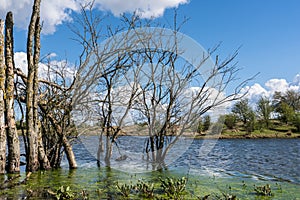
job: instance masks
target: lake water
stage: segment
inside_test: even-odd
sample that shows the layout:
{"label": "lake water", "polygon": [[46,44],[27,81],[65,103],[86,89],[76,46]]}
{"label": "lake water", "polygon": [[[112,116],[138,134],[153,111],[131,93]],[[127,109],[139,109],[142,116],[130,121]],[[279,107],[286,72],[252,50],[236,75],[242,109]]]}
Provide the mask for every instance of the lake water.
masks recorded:
{"label": "lake water", "polygon": [[[234,139],[212,140],[200,140],[182,139],[172,149],[166,160],[169,169],[198,174],[217,176],[247,177],[253,179],[280,181],[300,184],[300,139]],[[128,136],[123,136],[118,139],[119,152],[114,146],[114,153],[112,157],[112,167],[116,169],[128,172],[144,172],[151,169],[147,168],[147,163],[142,160],[143,155],[143,150],[144,138]],[[96,136],[90,136],[82,139],[82,143],[74,144],[74,150],[80,167],[95,167],[95,160],[97,149],[98,140]],[[114,160],[121,155],[127,155],[129,159],[119,162]],[[62,164],[67,167],[67,163]]]}
{"label": "lake water", "polygon": [[[71,190],[78,193],[84,190],[89,194],[90,199],[120,199],[121,197],[116,188],[116,184],[136,184],[138,180],[154,183],[159,187],[161,178],[171,177],[178,178],[184,176],[188,177],[187,194],[182,199],[195,199],[211,194],[216,194],[222,197],[224,193],[237,195],[238,199],[300,199],[300,139],[251,139],[195,140],[183,138],[173,147],[166,160],[168,165],[168,169],[161,172],[152,170],[142,158],[144,154],[142,148],[145,142],[145,138],[141,137],[135,137],[123,136],[118,138],[118,148],[114,145],[114,152],[112,156],[112,168],[102,167],[98,168],[95,156],[97,151],[98,141],[98,136],[89,136],[85,137],[81,137],[81,141],[75,143],[73,147],[77,160],[79,168],[75,170],[69,170],[66,159],[63,160],[61,169],[46,171],[42,171],[32,174],[29,181],[26,185],[22,184],[8,190],[0,190],[0,199],[20,199],[27,198],[30,191],[37,191],[40,195],[50,190],[55,192],[61,186],[70,186]],[[254,185],[265,185],[270,183],[274,197],[268,198],[257,196],[254,191]],[[127,155],[128,159],[118,162],[114,160],[121,155]],[[29,199],[46,199],[46,196],[38,197]],[[130,199],[140,199],[140,196],[131,196]],[[24,179],[25,174],[21,173],[20,181]],[[5,177],[0,177],[1,184]]]}

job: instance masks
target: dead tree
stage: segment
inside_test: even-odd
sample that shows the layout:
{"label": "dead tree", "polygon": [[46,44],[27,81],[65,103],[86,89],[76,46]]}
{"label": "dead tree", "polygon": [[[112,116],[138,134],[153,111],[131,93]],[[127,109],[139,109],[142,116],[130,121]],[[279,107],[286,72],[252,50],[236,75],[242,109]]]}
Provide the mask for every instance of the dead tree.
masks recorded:
{"label": "dead tree", "polygon": [[72,105],[71,90],[74,80],[74,74],[68,71],[68,62],[61,62],[61,65],[52,65],[50,59],[47,64],[47,77],[43,80],[41,82],[39,90],[40,92],[40,99],[38,103],[40,108],[41,130],[43,137],[44,146],[52,167],[59,167],[62,155],[61,151],[62,147],[69,164],[69,168],[73,169],[78,167],[72,147],[71,142],[77,135],[71,117]]}
{"label": "dead tree", "polygon": [[[115,28],[107,27],[107,33],[101,32],[101,24],[102,20],[99,16],[92,14],[93,5],[92,3],[82,7],[81,16],[76,17],[76,21],[79,26],[73,28],[72,30],[77,36],[76,40],[82,45],[83,51],[80,57],[80,63],[74,86],[73,106],[80,116],[84,116],[87,118],[81,120],[80,124],[84,125],[88,121],[101,119],[98,129],[99,133],[99,149],[97,154],[98,164],[102,159],[109,167],[111,159],[114,145],[117,145],[117,138],[120,134],[122,129],[126,124],[126,120],[138,91],[138,85],[131,82],[133,78],[124,76],[131,67],[130,54],[127,54],[137,43],[127,43],[127,40],[131,40],[132,35],[130,30],[136,27],[135,23],[137,22],[138,16],[135,15],[125,23],[124,27]],[[118,39],[114,40],[113,36],[121,32],[124,31],[122,35],[122,42]],[[118,92],[115,89],[122,85],[129,86]],[[102,148],[106,149],[102,156]],[[103,143],[103,137],[107,139]]]}
{"label": "dead tree", "polygon": [[[112,63],[110,67],[114,66],[116,69],[109,73],[102,76],[99,82],[104,84],[100,84],[100,91],[96,91],[103,95],[98,95],[98,99],[96,99],[96,103],[98,100],[100,105],[96,113],[99,113],[101,119],[102,119],[100,136],[99,141],[99,148],[101,148],[102,138],[103,134],[106,138],[105,148],[105,152],[104,161],[108,167],[110,163],[114,144],[118,149],[117,142],[117,138],[120,134],[123,128],[131,123],[126,122],[131,109],[134,101],[139,92],[137,83],[131,78],[135,77],[125,77],[124,74],[129,73],[133,73],[130,70],[132,64],[128,62],[130,56],[126,54],[122,54]],[[122,155],[121,151],[119,151],[120,157],[127,155]],[[100,155],[98,152],[98,161],[100,161]],[[100,149],[97,151],[100,152]]]}
{"label": "dead tree", "polygon": [[[101,35],[98,26],[101,20],[83,9],[82,18],[78,24],[83,28],[73,30],[83,48],[81,56],[77,79],[74,85],[75,90],[73,100],[73,105],[84,104],[89,92],[96,92],[89,89],[99,82],[103,82],[101,92],[105,98],[97,99],[101,102],[103,115],[101,116],[103,132],[112,141],[118,136],[120,127],[114,118],[118,115],[118,110],[113,108],[115,104],[112,91],[123,86],[115,81],[115,75],[128,79],[128,71],[121,73],[124,68],[111,65],[120,56],[122,64],[127,58],[133,78],[135,84],[126,84],[131,90],[130,95],[134,94],[130,101],[126,102],[126,113],[132,110],[142,116],[142,122],[146,122],[148,126],[148,139],[145,148],[149,162],[159,167],[163,166],[168,153],[186,130],[195,125],[203,114],[218,108],[233,100],[240,98],[239,94],[240,90],[245,84],[247,80],[237,85],[233,93],[225,95],[225,90],[235,79],[239,69],[232,63],[237,53],[222,62],[217,57],[215,63],[211,62],[208,68],[207,63],[211,61],[210,57],[214,50],[208,53],[200,52],[195,56],[195,52],[190,53],[194,56],[191,60],[185,60],[179,57],[184,53],[185,49],[181,49],[180,43],[183,36],[178,33],[179,29],[175,18],[173,30],[167,32],[163,29],[151,29],[149,23],[139,19],[138,16],[133,15],[131,19],[124,17],[125,26],[119,29],[108,28],[108,37],[99,46]],[[112,143],[107,141],[107,154],[105,160],[109,162]],[[174,130],[178,131],[169,137]],[[91,11],[92,4],[87,7]]]}
{"label": "dead tree", "polygon": [[[76,137],[76,131],[71,120],[71,114],[72,109],[71,102],[71,89],[74,79],[73,75],[68,74],[67,63],[63,61],[61,65],[53,65],[49,59],[48,63],[44,63],[47,69],[44,69],[44,76],[37,81],[39,81],[38,96],[38,116],[40,120],[39,138],[39,160],[41,167],[45,169],[42,164],[41,155],[47,156],[47,160],[49,160],[51,168],[58,168],[60,165],[63,151],[67,157],[69,163],[69,167],[73,169],[77,167],[75,156],[71,144],[72,139]],[[21,89],[19,91],[17,99],[22,103],[26,103],[26,99],[24,95],[27,92],[21,90],[27,89],[24,85],[27,85],[27,77],[20,69],[16,69],[16,73],[21,79],[18,83]],[[43,154],[41,154],[41,149],[43,150]]]}
{"label": "dead tree", "polygon": [[0,19],[0,174],[4,174],[5,172],[6,158],[6,140],[5,121],[4,115],[5,107],[4,101],[5,87],[5,73],[6,69],[4,53],[4,21]]}
{"label": "dead tree", "polygon": [[36,171],[41,167],[46,169],[50,168],[50,163],[45,155],[39,133],[38,105],[38,70],[38,66],[40,58],[40,32],[41,28],[40,21],[40,0],[35,0],[34,3],[30,22],[28,30],[27,45],[27,51],[28,71],[26,89],[26,130],[28,142],[27,168],[25,169],[28,171]]}
{"label": "dead tree", "polygon": [[[26,170],[31,172],[40,169],[50,169],[52,166],[59,167],[61,155],[60,147],[63,147],[70,164],[70,168],[76,168],[77,166],[75,158],[70,141],[69,135],[71,131],[70,128],[70,113],[72,107],[70,101],[70,88],[55,83],[55,81],[39,79],[38,73],[40,58],[40,34],[41,30],[40,19],[40,0],[35,0],[33,7],[32,14],[28,30],[27,47],[28,75],[26,75],[19,69],[15,69],[13,58],[13,29],[12,12],[8,13],[5,26],[5,41],[4,38],[4,24],[1,19],[1,28],[0,41],[1,45],[0,52],[0,161],[1,159],[0,174],[5,173],[6,157],[6,143],[8,146],[8,172],[18,172],[20,163],[20,152],[19,141],[14,118],[14,98],[16,98],[22,114],[26,113],[26,131],[22,131],[24,135],[24,142],[26,153],[26,159],[27,163]],[[46,119],[48,121],[47,126],[51,125],[57,139],[53,146],[49,146],[49,133],[39,129],[41,128],[40,119]],[[46,85],[47,91],[60,91],[53,93],[53,96],[47,96],[47,103],[43,97],[42,90],[39,82]],[[63,108],[65,110],[61,116],[63,120],[57,118],[57,111]],[[17,76],[16,83],[14,83],[14,72]],[[54,106],[50,112],[48,103],[53,106]],[[57,145],[54,152],[50,151]],[[14,89],[15,84],[17,88],[16,93]],[[50,163],[49,158],[55,160]],[[54,103],[60,100],[59,104]],[[22,109],[26,107],[26,112]],[[44,148],[47,144],[49,148]],[[4,40],[5,42],[5,52],[4,49]],[[62,95],[64,99],[61,102]]]}
{"label": "dead tree", "polygon": [[14,62],[13,39],[13,17],[12,12],[8,12],[6,18],[5,27],[5,52],[6,74],[6,78],[5,85],[6,89],[5,96],[6,94],[5,103],[5,119],[7,127],[7,132],[8,154],[8,172],[13,173],[20,171],[20,147],[18,135],[16,127],[14,112],[14,67]]}
{"label": "dead tree", "polygon": [[[211,62],[211,55],[215,50],[206,53],[202,51],[196,56],[187,60],[180,56],[190,53],[188,56],[193,55],[194,52],[189,52],[180,43],[185,41],[183,35],[179,33],[177,29],[170,31],[158,28],[153,30],[144,28],[146,29],[136,32],[138,38],[145,38],[141,41],[140,48],[132,55],[139,55],[139,60],[133,59],[133,67],[141,68],[136,78],[142,91],[136,100],[133,108],[142,116],[140,121],[145,122],[148,126],[148,139],[145,146],[148,161],[152,163],[155,169],[164,167],[165,158],[184,133],[200,120],[201,116],[210,111],[214,111],[230,102],[241,98],[240,94],[240,90],[247,82],[247,80],[239,83],[233,92],[229,94],[225,94],[225,89],[234,81],[239,70],[236,65],[232,63],[237,54],[237,52],[221,63],[217,57],[215,62]],[[174,129],[177,133],[172,133]]]}

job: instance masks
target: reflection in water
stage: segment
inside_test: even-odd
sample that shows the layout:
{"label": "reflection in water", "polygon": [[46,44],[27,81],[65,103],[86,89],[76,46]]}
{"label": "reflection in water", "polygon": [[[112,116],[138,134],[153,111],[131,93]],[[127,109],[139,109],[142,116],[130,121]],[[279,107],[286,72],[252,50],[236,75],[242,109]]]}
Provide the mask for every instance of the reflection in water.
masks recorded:
{"label": "reflection in water", "polygon": [[[98,182],[103,184],[104,186],[104,192],[105,196],[109,199],[113,199],[113,196],[115,192],[115,185],[114,185],[117,180],[114,179],[113,173],[111,168],[109,167],[105,167],[104,169],[103,167],[102,173],[99,173],[99,180]],[[101,196],[101,192],[99,192],[100,194]]]}
{"label": "reflection in water", "polygon": [[[211,141],[214,146],[209,152],[205,151],[204,145],[209,145],[210,140],[194,140],[190,145],[190,141],[186,143],[190,146],[187,150],[184,142],[171,152],[171,155],[181,154],[177,160],[172,160],[172,156],[168,158],[169,170],[189,170],[193,173],[202,174],[208,174],[216,176],[249,177],[256,179],[286,181],[300,184],[300,139],[253,139],[253,140],[231,139],[225,140]],[[143,144],[143,138],[135,137],[119,137],[119,146],[123,154],[128,155],[128,159],[118,162],[113,162],[112,167],[116,169],[120,168],[129,172],[137,173],[140,168],[146,169],[147,163],[140,162],[136,162],[137,159],[141,160],[142,151],[139,144]],[[90,142],[87,152],[86,146],[79,143],[74,146],[75,153],[80,167],[96,167],[96,159],[91,153],[94,147],[96,153],[97,143]],[[95,140],[94,136],[90,136],[87,140],[91,141]]]}

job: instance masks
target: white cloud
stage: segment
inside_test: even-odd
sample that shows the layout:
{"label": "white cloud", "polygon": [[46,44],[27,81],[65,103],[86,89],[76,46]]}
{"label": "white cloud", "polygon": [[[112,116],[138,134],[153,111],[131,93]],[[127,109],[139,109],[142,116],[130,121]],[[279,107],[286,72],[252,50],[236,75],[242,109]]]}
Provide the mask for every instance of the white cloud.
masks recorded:
{"label": "white cloud", "polygon": [[50,0],[52,1],[47,0],[45,1],[41,1],[41,19],[43,20],[44,24],[45,33],[54,33],[56,30],[56,26],[62,24],[63,22],[67,22],[72,20],[71,16],[70,16],[72,11],[78,11],[80,8],[78,3],[74,0]]}
{"label": "white cloud", "polygon": [[126,0],[128,1],[120,0],[96,0],[96,2],[101,10],[107,10],[112,12],[115,16],[119,16],[121,14],[125,12],[134,12],[136,11],[144,18],[158,17],[163,15],[165,10],[165,9],[170,8],[178,7],[178,5],[188,3],[188,0],[152,0],[151,2],[148,0]]}
{"label": "white cloud", "polygon": [[[56,78],[55,71],[56,70],[61,72],[63,69],[63,72],[67,81],[71,81],[73,78],[75,73],[75,69],[64,60],[58,61],[53,59],[50,63],[51,67],[51,68],[50,72],[47,65],[42,63],[39,63],[39,77],[43,79],[48,79],[50,78],[53,82]],[[16,52],[14,55],[14,59],[16,68],[20,68],[23,73],[27,75],[27,70],[28,66],[27,61],[27,54],[24,52]],[[48,58],[52,58],[56,56],[56,54],[55,53],[51,53]]]}
{"label": "white cloud", "polygon": [[293,85],[297,85],[300,86],[300,73],[296,75],[293,81]]}
{"label": "white cloud", "polygon": [[[45,34],[53,34],[56,30],[56,26],[64,22],[72,20],[70,16],[72,10],[77,11],[79,10],[79,6],[78,1],[74,0],[52,0],[50,1],[41,1],[41,19],[43,22],[43,28],[42,32]],[[0,19],[4,19],[7,12],[12,11],[14,15],[14,19],[16,26],[22,29],[27,29],[30,20],[33,2],[33,0],[0,0]]]}
{"label": "white cloud", "polygon": [[27,66],[28,68],[27,61],[27,54],[24,52],[16,52],[14,55],[14,59],[16,68],[20,68],[21,69],[23,73],[27,74]]}
{"label": "white cloud", "polygon": [[271,92],[279,91],[284,92],[289,88],[289,86],[288,82],[284,79],[272,79],[268,81],[265,84],[265,85],[269,90]]}
{"label": "white cloud", "polygon": [[[152,0],[151,2],[148,0],[130,0],[126,1],[122,0],[95,0],[95,4],[97,8],[104,11],[108,11],[112,12],[115,16],[119,16],[121,13],[128,12],[133,13],[131,12],[137,11],[141,16],[145,18],[156,17],[163,16],[165,9],[177,7],[181,4],[188,3],[188,0]],[[42,0],[41,3],[41,19],[43,22],[43,34],[53,34],[56,30],[56,26],[61,24],[72,20],[71,14],[73,11],[77,13],[80,9],[80,5],[89,2],[88,0]],[[33,1],[34,0],[0,0],[0,18],[5,20],[5,16],[8,11],[12,11],[14,15],[14,19],[16,26],[22,29],[27,29],[30,19]]]}
{"label": "white cloud", "polygon": [[257,83],[251,86],[246,86],[246,87],[242,89],[241,93],[243,94],[247,91],[248,92],[246,96],[249,100],[249,102],[253,105],[258,101],[261,96],[270,97],[277,91],[284,93],[288,90],[300,91],[300,74],[297,74],[292,82],[288,82],[287,80],[283,79],[271,79],[264,84],[265,87],[264,87]]}
{"label": "white cloud", "polygon": [[249,99],[250,103],[254,103],[258,101],[261,96],[269,97],[270,96],[270,92],[268,91],[259,84],[257,83],[256,83],[252,86],[247,86],[244,88],[243,88],[241,92],[243,93],[248,92],[246,96],[245,97]]}
{"label": "white cloud", "polygon": [[[201,98],[206,95],[207,99],[203,104],[198,105],[203,109],[206,107],[211,106],[211,105],[221,101],[226,97],[226,93],[220,92],[215,88],[211,88],[207,87],[203,90],[205,90],[201,96]],[[189,112],[190,107],[189,106],[196,97],[201,90],[201,87],[189,87],[191,88],[186,88],[186,89],[181,96],[181,97],[180,101],[184,104],[183,105],[182,109],[186,111],[184,112]],[[229,108],[231,104],[230,102],[226,102],[209,110],[206,114],[209,114],[212,118],[213,121],[215,121],[220,117],[218,116],[222,115],[226,114],[228,108]]]}

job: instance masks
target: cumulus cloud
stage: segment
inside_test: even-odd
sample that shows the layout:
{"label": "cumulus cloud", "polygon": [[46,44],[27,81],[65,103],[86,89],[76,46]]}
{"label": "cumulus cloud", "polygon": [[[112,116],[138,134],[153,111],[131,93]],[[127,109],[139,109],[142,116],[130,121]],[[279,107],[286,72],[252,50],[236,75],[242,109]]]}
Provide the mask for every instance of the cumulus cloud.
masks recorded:
{"label": "cumulus cloud", "polygon": [[[64,22],[71,20],[71,11],[79,11],[79,3],[74,0],[63,0],[65,1],[57,0],[52,0],[50,1],[41,1],[41,19],[43,22],[43,30],[42,30],[44,34],[53,34],[56,30],[56,26],[61,24]],[[0,18],[4,19],[7,12],[12,11],[14,15],[14,20],[17,27],[23,29],[27,28],[30,20],[32,8],[33,0],[0,0]]]}
{"label": "cumulus cloud", "polygon": [[101,10],[106,10],[110,11],[116,16],[117,16],[125,12],[136,12],[141,15],[141,17],[145,18],[158,17],[163,15],[165,10],[165,9],[169,8],[178,7],[178,5],[188,3],[188,0],[152,0],[151,2],[148,0],[132,0],[128,1],[120,0],[96,0],[96,2]]}
{"label": "cumulus cloud", "polygon": [[54,33],[56,30],[56,26],[62,24],[63,22],[67,22],[72,20],[71,16],[70,16],[72,11],[79,11],[80,8],[78,2],[77,2],[73,0],[54,0],[48,1],[50,0],[46,1],[41,1],[41,19],[43,20],[44,24],[45,33]]}
{"label": "cumulus cloud", "polygon": [[[226,98],[226,94],[223,92],[218,91],[216,88],[205,87],[207,88],[203,89],[208,93],[204,92],[202,96],[202,98],[204,94],[207,98],[208,97],[206,101],[201,105],[202,109],[206,107],[208,107],[217,102],[219,102]],[[189,110],[185,110],[186,108],[189,109],[189,106],[195,98],[198,93],[202,90],[200,87],[189,87],[191,88],[186,88],[186,89],[181,96],[181,97],[180,101],[184,104],[183,105],[182,109],[186,111],[187,112],[189,112]],[[212,120],[213,121],[217,121],[220,115],[223,115],[227,113],[227,109],[231,106],[231,102],[226,102],[213,108],[209,110],[206,114],[209,114]]]}
{"label": "cumulus cloud", "polygon": [[246,87],[242,89],[241,93],[243,93],[248,92],[246,96],[251,104],[255,104],[259,99],[261,96],[270,97],[277,91],[281,92],[285,92],[289,90],[299,91],[300,93],[300,74],[297,74],[292,82],[288,82],[287,80],[283,79],[271,79],[264,84],[264,87],[257,83],[251,86],[246,86]]}
{"label": "cumulus cloud", "polygon": [[27,61],[27,54],[24,52],[16,52],[14,55],[14,60],[16,68],[20,68],[21,69],[23,73],[27,74],[27,66],[28,68]]}
{"label": "cumulus cloud", "polygon": [[[142,18],[158,17],[163,15],[165,9],[177,7],[181,4],[188,3],[188,0],[152,0],[151,2],[148,0],[131,0],[127,1],[121,0],[95,0],[95,7],[103,11],[108,11],[112,12],[115,16],[119,16],[122,13],[129,12],[131,13],[136,11]],[[78,12],[80,9],[80,5],[86,4],[89,0],[48,0],[44,1],[41,1],[41,19],[43,22],[43,28],[42,32],[45,34],[53,34],[56,30],[56,26],[66,22],[72,21],[72,12]],[[0,18],[4,19],[7,12],[11,10],[14,14],[14,17],[16,26],[22,29],[26,29],[29,23],[32,9],[33,0],[0,0]]]}
{"label": "cumulus cloud", "polygon": [[258,101],[261,96],[269,97],[270,95],[269,91],[268,91],[259,84],[257,83],[256,83],[252,86],[247,86],[241,90],[241,92],[242,94],[246,92],[247,92],[246,99],[247,97],[250,101],[250,103],[254,103]]}
{"label": "cumulus cloud", "polygon": [[269,90],[271,92],[280,91],[284,92],[285,91],[289,88],[289,86],[288,82],[284,79],[272,79],[268,81],[265,84],[265,85]]}
{"label": "cumulus cloud", "polygon": [[[55,70],[60,71],[64,70],[63,71],[64,75],[65,75],[66,81],[70,81],[74,78],[73,77],[76,72],[72,65],[68,65],[68,63],[64,60],[55,60],[54,57],[56,57],[56,53],[49,54],[49,58],[54,58],[53,59],[49,64],[51,65],[51,69],[49,72],[49,69],[47,65],[43,63],[39,63],[39,77],[43,79],[49,79],[53,81],[56,79]],[[16,68],[20,68],[23,73],[26,74],[28,73],[27,68],[28,68],[27,59],[27,54],[24,52],[16,52],[14,55],[14,60]]]}
{"label": "cumulus cloud", "polygon": [[294,79],[293,81],[293,85],[296,85],[300,86],[300,74],[297,74]]}

